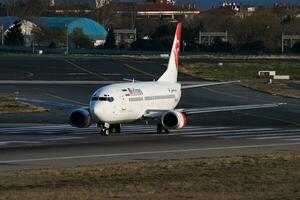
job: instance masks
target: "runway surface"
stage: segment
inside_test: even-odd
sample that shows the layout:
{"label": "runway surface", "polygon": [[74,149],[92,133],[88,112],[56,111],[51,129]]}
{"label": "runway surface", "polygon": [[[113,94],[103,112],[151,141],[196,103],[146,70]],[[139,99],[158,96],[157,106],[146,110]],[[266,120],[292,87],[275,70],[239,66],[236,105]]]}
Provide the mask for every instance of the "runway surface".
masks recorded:
{"label": "runway surface", "polygon": [[[289,104],[279,108],[197,115],[188,118],[188,125],[185,129],[172,131],[172,133],[165,135],[156,135],[154,125],[132,124],[124,125],[122,134],[113,134],[107,137],[100,136],[95,127],[84,129],[77,129],[67,125],[69,113],[56,112],[12,115],[0,115],[0,170],[48,167],[73,166],[90,164],[123,162],[140,160],[200,157],[257,153],[278,150],[299,150],[300,144],[300,100],[278,97],[258,92],[236,85],[223,85],[204,88],[200,88],[183,91],[183,96],[179,107],[197,107],[238,105],[277,102],[285,102]],[[17,94],[21,97],[42,99],[86,105],[93,91],[106,84],[122,80],[122,78],[134,78],[140,80],[153,80],[163,73],[166,60],[157,59],[151,60],[117,57],[62,57],[44,56],[40,57],[28,56],[0,56],[0,95],[13,96]],[[181,74],[178,78],[183,84],[187,84],[204,81],[197,78]]]}
{"label": "runway surface", "polygon": [[174,130],[172,133],[159,135],[155,133],[155,126],[136,125],[122,127],[122,134],[113,134],[108,137],[98,135],[95,127],[88,128],[83,130],[64,125],[25,127],[11,128],[0,128],[1,139],[0,146],[1,152],[0,169],[36,168],[80,165],[106,163],[134,161],[138,160],[161,159],[183,158],[192,157],[201,157],[229,155],[266,152],[277,149],[278,150],[298,149],[300,144],[300,128],[279,128],[267,127],[263,128],[213,127],[189,126],[181,130]]}

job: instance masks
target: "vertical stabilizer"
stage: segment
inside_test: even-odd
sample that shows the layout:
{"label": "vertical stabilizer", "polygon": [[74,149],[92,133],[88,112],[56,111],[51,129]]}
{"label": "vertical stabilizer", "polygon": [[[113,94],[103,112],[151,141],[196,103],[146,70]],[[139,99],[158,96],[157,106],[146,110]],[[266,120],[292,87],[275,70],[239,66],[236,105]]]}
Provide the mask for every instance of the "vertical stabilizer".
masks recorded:
{"label": "vertical stabilizer", "polygon": [[181,36],[181,32],[182,24],[180,23],[178,23],[175,36],[174,39],[172,49],[171,51],[167,69],[163,75],[157,80],[160,82],[177,82],[178,69],[179,63],[180,44]]}

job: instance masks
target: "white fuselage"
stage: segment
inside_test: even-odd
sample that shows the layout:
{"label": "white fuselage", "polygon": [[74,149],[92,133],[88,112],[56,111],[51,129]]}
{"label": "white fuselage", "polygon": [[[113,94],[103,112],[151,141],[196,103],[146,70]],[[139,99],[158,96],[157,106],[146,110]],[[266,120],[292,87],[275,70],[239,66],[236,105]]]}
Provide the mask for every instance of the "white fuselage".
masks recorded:
{"label": "white fuselage", "polygon": [[180,100],[181,96],[181,86],[179,83],[157,82],[146,82],[126,83],[114,84],[102,87],[97,90],[93,95],[90,101],[90,110],[93,115],[98,121],[113,124],[129,122],[135,121],[141,119],[147,110],[172,110],[176,107]]}

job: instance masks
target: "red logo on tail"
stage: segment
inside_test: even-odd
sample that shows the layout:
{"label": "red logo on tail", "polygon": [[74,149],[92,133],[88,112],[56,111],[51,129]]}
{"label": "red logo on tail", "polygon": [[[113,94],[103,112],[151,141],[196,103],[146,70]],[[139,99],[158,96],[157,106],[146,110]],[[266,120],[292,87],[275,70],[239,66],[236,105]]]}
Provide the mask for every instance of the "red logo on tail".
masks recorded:
{"label": "red logo on tail", "polygon": [[175,61],[177,70],[179,66],[179,58],[180,48],[181,32],[182,25],[180,22],[177,26],[176,35],[175,41],[176,39],[175,47],[173,51],[173,52],[175,56]]}

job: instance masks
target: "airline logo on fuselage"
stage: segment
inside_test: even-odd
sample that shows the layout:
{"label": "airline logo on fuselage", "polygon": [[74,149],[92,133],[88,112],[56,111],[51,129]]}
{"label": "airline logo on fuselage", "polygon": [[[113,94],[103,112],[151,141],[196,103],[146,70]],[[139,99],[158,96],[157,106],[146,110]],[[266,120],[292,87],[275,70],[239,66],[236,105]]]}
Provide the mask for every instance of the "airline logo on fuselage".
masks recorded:
{"label": "airline logo on fuselage", "polygon": [[143,95],[143,93],[141,89],[131,88],[126,88],[128,89],[128,93],[125,94],[125,96],[138,96]]}

